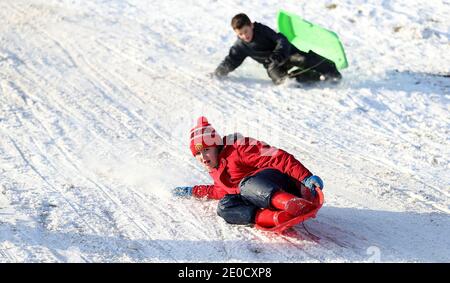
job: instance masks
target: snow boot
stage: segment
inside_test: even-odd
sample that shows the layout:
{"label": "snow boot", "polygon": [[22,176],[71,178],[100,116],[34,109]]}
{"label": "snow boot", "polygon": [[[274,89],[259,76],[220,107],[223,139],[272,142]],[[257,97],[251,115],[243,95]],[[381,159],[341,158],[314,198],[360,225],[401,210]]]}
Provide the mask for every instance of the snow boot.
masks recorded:
{"label": "snow boot", "polygon": [[332,83],[338,83],[342,78],[342,76],[337,70],[334,72],[323,74],[320,75],[320,80],[323,81],[328,81]]}
{"label": "snow boot", "polygon": [[310,205],[306,204],[303,199],[292,194],[283,191],[279,191],[274,193],[271,199],[271,204],[274,208],[285,211],[291,215],[295,217],[300,215],[306,212]]}

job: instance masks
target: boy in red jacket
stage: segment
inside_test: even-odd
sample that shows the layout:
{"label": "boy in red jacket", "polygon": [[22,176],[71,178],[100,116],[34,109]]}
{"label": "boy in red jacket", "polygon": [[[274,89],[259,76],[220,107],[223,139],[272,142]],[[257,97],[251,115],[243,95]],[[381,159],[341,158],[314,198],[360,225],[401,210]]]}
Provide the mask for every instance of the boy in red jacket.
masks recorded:
{"label": "boy in red jacket", "polygon": [[305,204],[304,200],[313,201],[316,196],[316,187],[323,190],[323,182],[319,177],[314,175],[290,154],[282,150],[277,149],[257,140],[235,134],[222,138],[209,123],[205,117],[200,117],[196,126],[190,131],[190,148],[192,153],[209,173],[214,181],[214,185],[199,185],[192,187],[177,187],[172,190],[173,195],[181,197],[193,196],[199,198],[220,199],[217,212],[226,222],[233,224],[250,224],[255,223],[264,227],[273,227],[304,213],[314,208]]}

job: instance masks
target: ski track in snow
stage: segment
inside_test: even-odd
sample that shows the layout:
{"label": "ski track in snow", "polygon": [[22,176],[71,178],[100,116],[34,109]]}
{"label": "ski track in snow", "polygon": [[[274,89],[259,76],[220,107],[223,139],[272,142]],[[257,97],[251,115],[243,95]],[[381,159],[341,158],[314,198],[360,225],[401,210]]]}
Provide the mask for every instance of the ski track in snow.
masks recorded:
{"label": "ski track in snow", "polygon": [[[30,0],[0,1],[0,262],[188,262],[192,261],[237,262],[341,262],[345,261],[446,262],[450,261],[450,143],[450,57],[449,2],[436,0],[399,3],[392,1],[335,1],[334,9],[325,1],[299,3],[295,1],[183,1],[103,1]],[[281,237],[249,227],[228,225],[216,215],[217,201],[173,200],[168,194],[170,187],[211,183],[209,177],[191,156],[188,147],[188,132],[199,115],[205,115],[222,135],[238,131],[284,149],[298,157],[309,169],[324,179],[326,203],[316,218],[305,223],[310,235],[300,224]],[[225,56],[235,38],[228,21],[239,11],[247,12],[252,19],[274,27],[277,8],[286,9],[335,31],[344,42],[350,67],[343,71],[344,80],[338,85],[297,86],[293,81],[277,87],[272,85],[261,67],[249,59],[225,80],[212,80],[207,76]]]}

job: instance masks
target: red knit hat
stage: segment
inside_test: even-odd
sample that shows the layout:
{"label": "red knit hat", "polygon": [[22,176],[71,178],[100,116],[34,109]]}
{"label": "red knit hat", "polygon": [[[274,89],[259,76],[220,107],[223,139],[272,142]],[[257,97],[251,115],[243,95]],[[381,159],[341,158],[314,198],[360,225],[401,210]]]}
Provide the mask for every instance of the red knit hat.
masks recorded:
{"label": "red knit hat", "polygon": [[194,156],[199,152],[205,148],[210,147],[214,147],[218,146],[222,144],[222,138],[209,123],[205,116],[200,116],[197,121],[197,125],[191,129],[190,134],[190,147],[191,151]]}

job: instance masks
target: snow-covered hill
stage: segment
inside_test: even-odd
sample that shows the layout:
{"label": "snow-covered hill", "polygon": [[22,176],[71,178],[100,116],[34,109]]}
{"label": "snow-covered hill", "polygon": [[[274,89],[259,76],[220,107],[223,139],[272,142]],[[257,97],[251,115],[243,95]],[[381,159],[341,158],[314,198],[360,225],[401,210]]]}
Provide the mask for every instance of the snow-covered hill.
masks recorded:
{"label": "snow-covered hill", "polygon": [[[450,262],[450,57],[450,4],[449,0],[371,1],[367,0],[267,1],[248,0],[244,1],[146,1],[0,0],[0,262],[126,262],[130,261],[171,262],[198,261],[231,262],[327,262],[345,261]],[[290,236],[277,236],[246,227],[229,225],[216,215],[216,201],[179,200],[170,198],[167,192],[173,186],[211,183],[209,177],[192,157],[188,148],[188,132],[199,115],[205,115],[221,134],[238,131],[294,153],[311,171],[324,178],[326,203],[317,218],[306,223],[306,228],[320,239],[309,235],[300,224]],[[207,76],[225,56],[235,37],[228,23],[234,14],[244,11],[253,19],[275,28],[275,15],[280,7],[335,31],[344,43],[350,65],[344,72],[342,84],[302,88],[291,82],[279,87],[271,85],[263,68],[249,59],[225,81],[212,80]]]}

